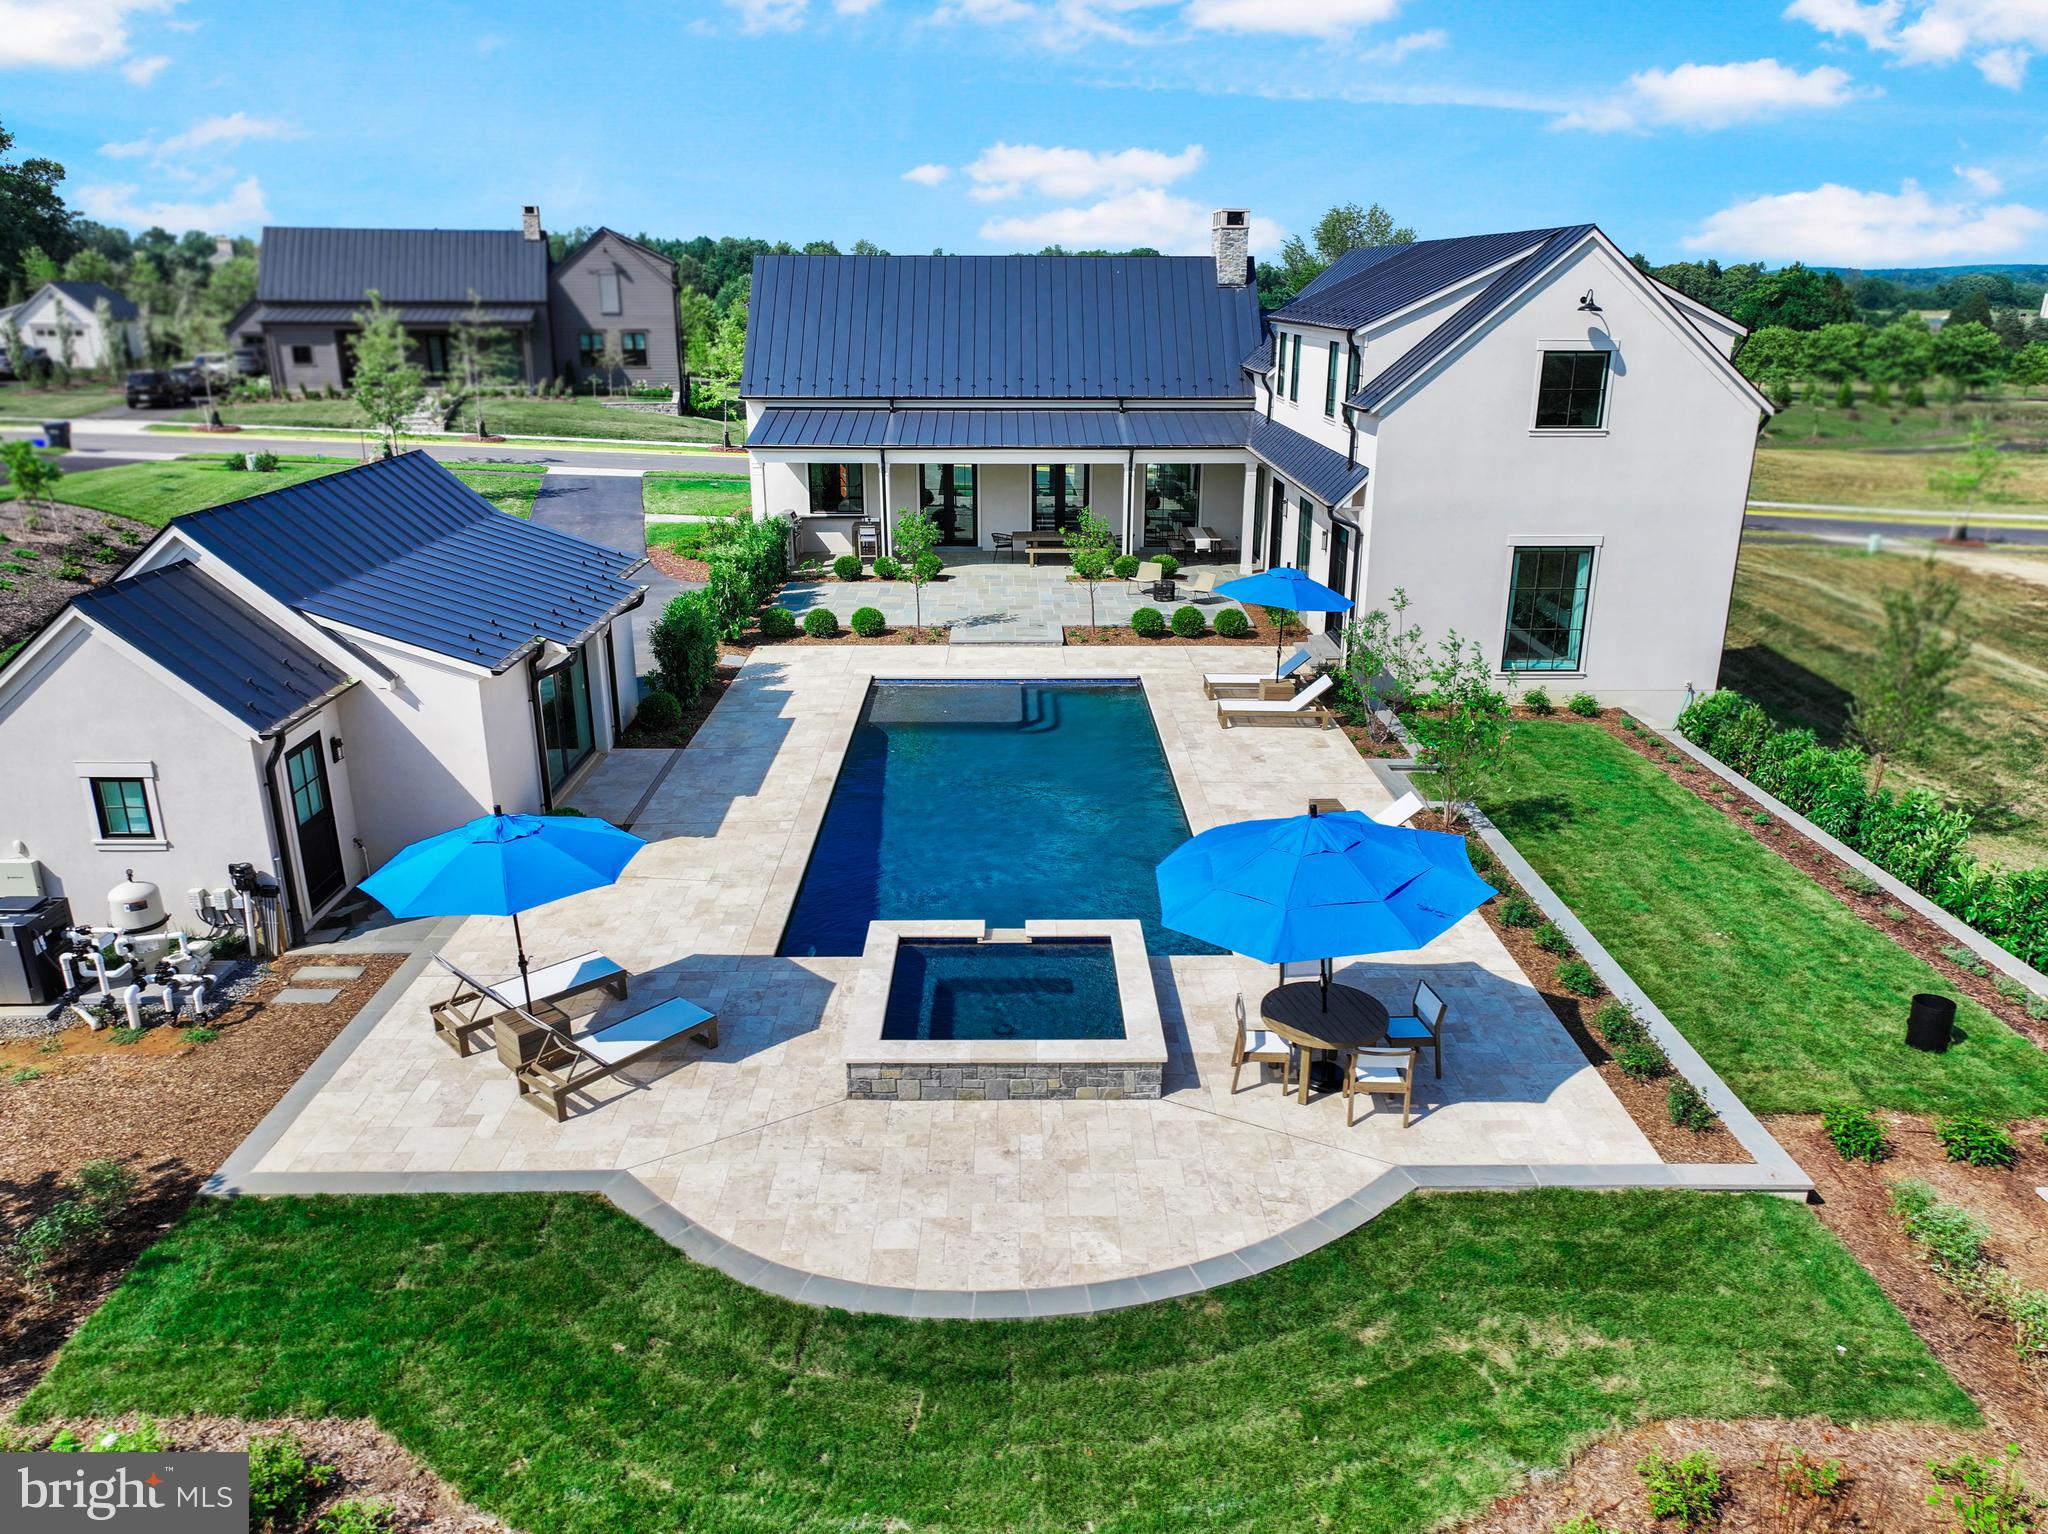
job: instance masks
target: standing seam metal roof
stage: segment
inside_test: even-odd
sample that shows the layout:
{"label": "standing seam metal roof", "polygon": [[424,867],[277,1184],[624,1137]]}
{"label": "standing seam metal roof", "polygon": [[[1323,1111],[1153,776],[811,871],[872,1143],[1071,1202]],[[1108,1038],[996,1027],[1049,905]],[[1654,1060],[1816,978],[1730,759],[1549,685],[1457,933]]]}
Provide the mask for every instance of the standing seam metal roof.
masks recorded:
{"label": "standing seam metal roof", "polygon": [[766,409],[749,434],[747,445],[752,448],[805,448],[814,447],[1010,449],[1242,448],[1251,429],[1252,411],[1225,409],[1107,409],[1045,410],[822,408],[787,407]]}
{"label": "standing seam metal roof", "polygon": [[1470,236],[1356,250],[1342,256],[1272,316],[1277,321],[1357,329],[1543,244],[1564,231],[1554,228],[1537,230]]}
{"label": "standing seam metal roof", "polygon": [[548,242],[526,239],[521,231],[486,231],[266,227],[262,234],[257,297],[270,302],[358,302],[373,288],[388,302],[466,302],[472,290],[485,302],[542,304],[547,301]]}
{"label": "standing seam metal roof", "polygon": [[1255,289],[1219,287],[1210,257],[854,257],[763,255],[755,259],[742,393],[755,398],[811,399],[858,398],[994,399],[1242,398],[1246,391],[1240,363],[1260,338]]}
{"label": "standing seam metal roof", "polygon": [[1325,505],[1338,505],[1355,492],[1368,479],[1367,467],[1352,464],[1346,456],[1282,424],[1260,418],[1247,443],[1251,452],[1279,475]]}
{"label": "standing seam metal roof", "polygon": [[73,605],[97,624],[184,681],[259,733],[282,725],[351,682],[314,652],[241,602],[188,561],[182,560],[79,595]]}
{"label": "standing seam metal roof", "polygon": [[538,638],[577,643],[642,589],[623,579],[641,560],[500,512],[419,450],[179,518],[173,527],[281,601],[309,614],[466,662],[502,671]]}
{"label": "standing seam metal roof", "polygon": [[[349,303],[257,303],[250,312],[235,315],[235,330],[250,324],[286,325],[295,324],[354,324],[366,306],[363,300]],[[408,302],[394,306],[403,324],[459,323],[472,317],[473,309],[468,303],[427,304]],[[533,323],[538,311],[536,305],[479,305],[482,322],[501,325],[524,325]]]}
{"label": "standing seam metal roof", "polygon": [[101,283],[60,279],[49,284],[89,310],[95,309],[98,302],[104,299],[108,303],[111,317],[117,320],[132,320],[139,317],[140,311],[135,301]]}

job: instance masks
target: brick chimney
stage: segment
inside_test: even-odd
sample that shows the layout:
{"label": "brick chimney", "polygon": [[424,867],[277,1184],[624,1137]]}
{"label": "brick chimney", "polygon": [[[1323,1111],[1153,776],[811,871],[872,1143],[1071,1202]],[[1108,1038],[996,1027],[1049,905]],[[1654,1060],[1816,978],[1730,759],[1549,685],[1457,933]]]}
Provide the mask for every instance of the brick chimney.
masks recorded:
{"label": "brick chimney", "polygon": [[542,237],[542,230],[538,206],[527,205],[522,208],[522,231],[525,239],[529,241],[539,241]]}
{"label": "brick chimney", "polygon": [[1229,288],[1243,287],[1247,282],[1249,265],[1249,213],[1243,209],[1219,209],[1212,213],[1212,250],[1218,285]]}

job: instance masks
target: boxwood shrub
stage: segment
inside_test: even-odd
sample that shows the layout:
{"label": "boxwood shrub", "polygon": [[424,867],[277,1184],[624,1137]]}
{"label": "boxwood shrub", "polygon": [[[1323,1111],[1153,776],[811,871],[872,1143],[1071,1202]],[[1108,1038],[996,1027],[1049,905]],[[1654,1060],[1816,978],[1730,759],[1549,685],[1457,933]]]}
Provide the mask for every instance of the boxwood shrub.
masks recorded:
{"label": "boxwood shrub", "polygon": [[1567,700],[1566,707],[1574,715],[1586,718],[1596,717],[1600,711],[1600,706],[1595,696],[1583,691],[1573,693]]}
{"label": "boxwood shrub", "polygon": [[1217,637],[1228,639],[1241,639],[1249,636],[1252,630],[1248,617],[1240,610],[1233,608],[1220,611],[1212,624]]}
{"label": "boxwood shrub", "polygon": [[839,625],[835,614],[829,610],[815,607],[806,613],[803,620],[803,630],[806,635],[813,638],[832,638],[839,632]]}
{"label": "boxwood shrub", "polygon": [[1152,639],[1162,637],[1166,631],[1166,621],[1163,614],[1155,607],[1140,607],[1134,611],[1131,617],[1131,627],[1136,635],[1142,638]]}
{"label": "boxwood shrub", "polygon": [[682,710],[678,700],[671,692],[656,690],[642,696],[634,722],[648,730],[663,731],[674,729],[681,722]]}
{"label": "boxwood shrub", "polygon": [[1182,605],[1176,609],[1171,621],[1173,632],[1180,637],[1190,639],[1199,638],[1206,632],[1207,624],[1203,613],[1193,605]]}
{"label": "boxwood shrub", "polygon": [[875,638],[882,634],[887,626],[884,616],[880,610],[869,605],[855,610],[848,624],[854,634],[863,638]]}
{"label": "boxwood shrub", "polygon": [[857,554],[843,554],[834,560],[833,568],[835,576],[842,581],[855,581],[863,578],[864,574],[863,562]]}
{"label": "boxwood shrub", "polygon": [[772,639],[784,639],[792,637],[798,630],[798,620],[795,614],[789,610],[778,606],[765,609],[760,615],[759,626],[763,636]]}
{"label": "boxwood shrub", "polygon": [[899,560],[891,556],[880,556],[873,562],[873,573],[879,579],[892,581],[902,578],[903,568]]}
{"label": "boxwood shrub", "polygon": [[1112,568],[1116,578],[1129,581],[1135,577],[1141,561],[1134,555],[1122,555],[1115,559]]}
{"label": "boxwood shrub", "polygon": [[719,632],[708,591],[680,594],[671,600],[650,633],[650,646],[655,660],[658,687],[680,701],[695,702],[713,677],[718,656]]}

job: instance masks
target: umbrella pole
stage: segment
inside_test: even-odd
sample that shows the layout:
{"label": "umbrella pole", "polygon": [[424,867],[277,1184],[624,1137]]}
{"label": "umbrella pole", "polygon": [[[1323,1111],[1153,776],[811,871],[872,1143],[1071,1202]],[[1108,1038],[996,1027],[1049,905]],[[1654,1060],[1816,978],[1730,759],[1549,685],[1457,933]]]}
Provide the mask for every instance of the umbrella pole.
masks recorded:
{"label": "umbrella pole", "polygon": [[1321,961],[1320,972],[1320,992],[1321,1010],[1325,1013],[1329,1011],[1328,1002],[1329,990],[1332,974],[1332,961],[1326,958]]}
{"label": "umbrella pole", "polygon": [[530,1011],[533,1006],[530,983],[528,958],[524,951],[518,913],[513,913],[512,918],[515,934],[515,944],[526,1008]]}

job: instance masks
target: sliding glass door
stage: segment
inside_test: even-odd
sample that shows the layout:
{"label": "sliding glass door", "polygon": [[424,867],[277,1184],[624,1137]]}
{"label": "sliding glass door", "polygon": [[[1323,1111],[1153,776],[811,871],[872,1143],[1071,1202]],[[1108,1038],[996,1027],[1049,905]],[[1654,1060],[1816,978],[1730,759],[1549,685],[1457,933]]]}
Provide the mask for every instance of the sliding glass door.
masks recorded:
{"label": "sliding glass door", "polygon": [[1034,465],[1033,472],[1033,531],[1064,531],[1077,523],[1079,512],[1087,505],[1088,471],[1085,465]]}
{"label": "sliding glass door", "polygon": [[543,744],[550,789],[558,789],[573,771],[594,752],[594,741],[586,653],[580,647],[570,663],[538,678],[538,695],[543,733]]}
{"label": "sliding glass door", "polygon": [[920,505],[930,513],[940,532],[940,543],[950,546],[975,546],[978,542],[976,507],[976,471],[973,465],[929,464],[921,465]]}

